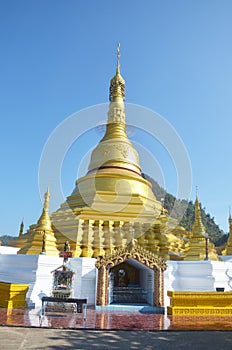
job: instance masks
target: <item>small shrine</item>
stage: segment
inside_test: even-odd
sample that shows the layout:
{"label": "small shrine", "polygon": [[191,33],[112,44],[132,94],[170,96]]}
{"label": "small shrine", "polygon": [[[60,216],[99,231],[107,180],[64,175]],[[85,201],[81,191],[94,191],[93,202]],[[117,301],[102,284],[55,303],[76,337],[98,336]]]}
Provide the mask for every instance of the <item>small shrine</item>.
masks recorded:
{"label": "small shrine", "polygon": [[70,246],[68,241],[66,240],[63,251],[61,252],[60,253],[60,257],[63,257],[63,265],[62,265],[53,271],[52,270],[53,276],[53,281],[52,296],[56,298],[68,298],[72,297],[72,292],[73,290],[72,285],[74,273],[69,267],[68,269],[67,263],[69,258],[72,258],[72,252],[70,252]]}
{"label": "small shrine", "polygon": [[72,297],[72,290],[73,292],[72,284],[74,272],[65,265],[63,265],[56,269],[57,270],[52,271],[53,275],[53,281],[52,296],[56,298],[68,298]]}
{"label": "small shrine", "polygon": [[[70,251],[69,241],[65,241],[64,248],[62,252],[60,252],[60,257],[63,257],[63,264],[59,267],[52,271],[51,272],[53,275],[52,295],[48,298],[47,296],[42,298],[42,314],[44,314],[45,310],[48,311],[63,312],[74,311],[74,307],[73,303],[76,303],[75,299],[72,298],[73,294],[73,279],[75,272],[70,269],[67,264],[69,258],[72,258],[72,254]],[[67,303],[70,303],[69,308]]]}

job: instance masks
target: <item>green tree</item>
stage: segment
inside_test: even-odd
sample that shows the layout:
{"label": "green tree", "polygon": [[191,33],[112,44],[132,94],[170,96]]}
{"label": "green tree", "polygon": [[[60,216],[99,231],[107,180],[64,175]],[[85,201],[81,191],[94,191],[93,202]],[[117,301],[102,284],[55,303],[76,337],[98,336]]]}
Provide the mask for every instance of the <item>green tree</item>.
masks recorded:
{"label": "green tree", "polygon": [[[142,174],[143,177],[151,183],[153,192],[155,195],[157,200],[161,201],[163,198],[164,208],[167,209],[171,216],[179,221],[180,225],[184,227],[187,231],[191,231],[192,227],[194,223],[195,215],[195,207],[192,201],[181,200],[177,198],[171,194],[166,192],[155,180],[146,174]],[[227,240],[227,235],[220,228],[215,222],[213,217],[211,217],[209,213],[206,213],[205,208],[201,209],[202,221],[209,236],[215,245],[219,245]],[[186,207],[183,217],[182,214]]]}

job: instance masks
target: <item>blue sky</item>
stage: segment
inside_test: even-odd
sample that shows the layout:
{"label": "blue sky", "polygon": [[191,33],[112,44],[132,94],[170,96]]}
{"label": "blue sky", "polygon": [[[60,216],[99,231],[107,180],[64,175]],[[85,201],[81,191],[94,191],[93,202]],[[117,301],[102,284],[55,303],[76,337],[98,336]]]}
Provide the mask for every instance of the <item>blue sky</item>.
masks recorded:
{"label": "blue sky", "polygon": [[[170,122],[182,139],[188,151],[192,166],[193,188],[191,199],[195,199],[195,186],[199,186],[199,196],[202,204],[220,226],[227,232],[228,207],[232,202],[231,174],[232,170],[230,137],[232,128],[232,44],[232,2],[228,0],[173,0],[117,1],[101,0],[97,1],[59,0],[1,0],[0,5],[0,91],[1,101],[0,106],[1,126],[0,130],[1,162],[0,182],[1,186],[1,211],[0,234],[17,234],[20,222],[23,217],[26,228],[37,220],[41,212],[41,201],[38,185],[38,172],[39,162],[44,144],[56,126],[73,113],[87,107],[108,101],[109,82],[115,71],[117,41],[121,42],[121,71],[126,83],[126,101],[144,106],[157,112]],[[62,172],[62,184],[65,195],[69,195],[74,187],[79,164],[89,148],[94,147],[101,137],[100,132],[93,132],[82,136],[66,156]],[[149,142],[149,137],[143,136],[138,140],[150,148],[163,170],[167,190],[175,194],[176,178],[174,166],[166,162],[167,156],[156,142]],[[157,178],[148,165],[143,164],[144,171]],[[99,122],[107,117],[99,116]]]}

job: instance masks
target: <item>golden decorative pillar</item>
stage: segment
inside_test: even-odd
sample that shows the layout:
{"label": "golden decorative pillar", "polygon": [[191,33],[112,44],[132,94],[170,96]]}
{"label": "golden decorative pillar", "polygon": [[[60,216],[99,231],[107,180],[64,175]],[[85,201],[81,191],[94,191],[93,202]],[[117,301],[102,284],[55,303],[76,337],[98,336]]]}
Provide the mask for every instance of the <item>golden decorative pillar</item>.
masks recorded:
{"label": "golden decorative pillar", "polygon": [[147,228],[147,227],[146,223],[141,223],[140,226],[140,235],[137,229],[138,235],[136,235],[137,239],[139,245],[144,248],[147,247],[147,242],[145,233]]}
{"label": "golden decorative pillar", "polygon": [[114,221],[112,225],[112,234],[114,238],[114,244],[116,248],[116,249],[122,246],[122,242],[121,227],[121,222],[119,221]]}
{"label": "golden decorative pillar", "polygon": [[104,241],[104,247],[105,255],[109,254],[113,251],[114,247],[114,239],[112,233],[111,226],[112,228],[112,222],[108,221],[104,221],[102,225]]}
{"label": "golden decorative pillar", "polygon": [[96,220],[92,223],[93,229],[93,257],[95,257],[96,259],[97,256],[104,255],[104,247],[103,249],[104,244],[104,240],[102,231],[100,226],[101,226],[100,220]]}
{"label": "golden decorative pillar", "polygon": [[96,304],[100,306],[104,306],[108,305],[108,269],[104,266],[103,266],[98,270],[98,274],[97,291],[97,300]]}
{"label": "golden decorative pillar", "polygon": [[81,244],[82,254],[81,252],[81,257],[92,257],[93,253],[92,245],[93,239],[93,231],[92,227],[89,223],[89,220],[84,220],[82,224],[82,230],[83,232]]}
{"label": "golden decorative pillar", "polygon": [[163,307],[164,305],[164,277],[163,272],[161,269],[157,268],[155,269],[154,270],[154,305],[157,307]]}
{"label": "golden decorative pillar", "polygon": [[157,239],[154,225],[151,225],[146,232],[145,236],[146,238],[146,249],[147,249],[154,252],[159,252],[159,248],[158,243],[159,245],[159,239]]}
{"label": "golden decorative pillar", "polygon": [[121,227],[122,237],[122,244],[125,248],[131,240],[132,236],[132,224],[128,222],[123,222],[122,229]]}

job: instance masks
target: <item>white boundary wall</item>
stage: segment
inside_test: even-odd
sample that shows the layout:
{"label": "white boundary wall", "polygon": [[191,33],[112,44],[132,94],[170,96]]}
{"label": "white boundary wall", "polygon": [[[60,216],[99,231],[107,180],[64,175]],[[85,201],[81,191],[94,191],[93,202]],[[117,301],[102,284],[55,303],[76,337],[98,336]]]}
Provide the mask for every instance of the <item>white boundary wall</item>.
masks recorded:
{"label": "white boundary wall", "polygon": [[226,291],[232,290],[232,256],[220,257],[225,261],[167,261],[168,267],[164,274],[164,282],[165,302],[165,306],[169,305],[169,299],[167,296],[167,291],[216,291],[216,287],[222,287]]}
{"label": "white boundary wall", "polygon": [[[63,264],[63,258],[46,256],[47,255],[34,255],[0,254],[0,282],[29,284],[29,290],[27,294],[27,307],[41,307],[41,300],[42,296],[51,296],[52,290],[52,274],[51,272]],[[73,296],[79,298],[88,298],[88,304],[95,305],[95,282],[96,278],[95,259],[87,258],[72,258],[69,267],[75,272],[73,284],[74,287]]]}
{"label": "white boundary wall", "polygon": [[[222,257],[223,261],[167,261],[168,267],[164,274],[164,282],[165,306],[169,305],[169,299],[167,296],[167,290],[176,291],[215,291],[217,287],[222,287],[227,291],[232,290],[232,256]],[[45,295],[50,296],[52,291],[52,276],[51,271],[62,265],[64,259],[57,257],[52,257],[44,255],[28,255],[6,254],[0,254],[0,282],[25,283],[31,285],[27,294],[27,303],[28,307],[41,307],[41,298]],[[97,271],[95,267],[95,258],[72,258],[69,267],[75,272],[73,284],[73,296],[77,298],[88,298],[88,304],[95,305]]]}

